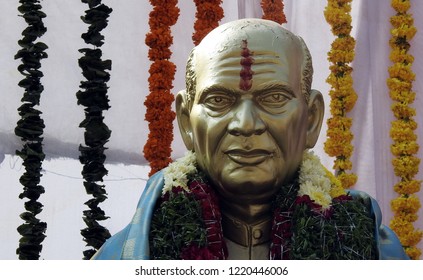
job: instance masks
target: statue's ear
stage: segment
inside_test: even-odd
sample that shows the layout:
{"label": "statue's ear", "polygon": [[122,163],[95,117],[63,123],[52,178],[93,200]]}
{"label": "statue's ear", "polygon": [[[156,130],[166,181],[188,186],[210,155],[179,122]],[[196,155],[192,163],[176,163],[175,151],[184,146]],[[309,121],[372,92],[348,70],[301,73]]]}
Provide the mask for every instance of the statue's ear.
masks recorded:
{"label": "statue's ear", "polygon": [[177,93],[175,104],[176,106],[176,111],[178,124],[181,135],[187,149],[189,150],[193,150],[193,142],[192,127],[190,121],[190,112],[188,98],[186,91],[187,90],[183,90]]}
{"label": "statue's ear", "polygon": [[308,123],[307,140],[306,142],[307,148],[313,148],[316,143],[319,136],[323,120],[324,114],[324,100],[322,95],[319,91],[312,89],[311,92],[309,101],[308,106]]}

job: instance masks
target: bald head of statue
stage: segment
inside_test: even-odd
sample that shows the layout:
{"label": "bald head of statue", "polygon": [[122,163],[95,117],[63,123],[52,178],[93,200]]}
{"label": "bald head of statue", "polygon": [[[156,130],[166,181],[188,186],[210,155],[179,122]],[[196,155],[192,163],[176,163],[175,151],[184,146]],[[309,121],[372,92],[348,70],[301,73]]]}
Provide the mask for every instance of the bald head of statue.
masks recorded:
{"label": "bald head of statue", "polygon": [[260,19],[244,19],[223,24],[211,32],[192,50],[187,64],[186,89],[178,93],[176,100],[176,108],[180,132],[187,148],[195,152],[199,168],[207,175],[218,193],[222,206],[222,212],[227,211],[241,220],[247,222],[254,222],[269,214],[271,202],[281,185],[293,179],[301,163],[304,150],[311,148],[315,145],[320,131],[324,112],[323,98],[320,92],[311,88],[313,70],[310,54],[303,40],[274,22]]}

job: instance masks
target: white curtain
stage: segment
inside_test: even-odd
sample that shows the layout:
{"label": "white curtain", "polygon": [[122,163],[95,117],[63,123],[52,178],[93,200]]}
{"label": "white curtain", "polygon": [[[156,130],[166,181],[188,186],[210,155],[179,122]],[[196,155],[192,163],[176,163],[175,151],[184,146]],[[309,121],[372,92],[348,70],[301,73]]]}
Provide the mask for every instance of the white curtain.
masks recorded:
{"label": "white curtain", "polygon": [[[44,91],[41,98],[42,116],[46,125],[44,147],[48,159],[43,166],[45,172],[41,183],[47,190],[41,199],[46,208],[40,217],[49,223],[42,257],[48,259],[80,259],[84,249],[79,230],[84,227],[81,219],[84,201],[88,200],[82,185],[80,171],[78,145],[83,142],[83,130],[77,127],[84,117],[83,108],[77,105],[75,95],[82,77],[77,61],[81,55],[77,50],[86,46],[80,37],[88,28],[79,18],[88,7],[79,1],[58,0],[54,1],[41,1],[46,17],[44,22],[48,30],[41,40],[49,46],[47,59],[42,61]],[[148,71],[150,63],[147,57],[148,49],[144,43],[145,34],[149,31],[148,18],[151,6],[148,0],[103,0],[105,4],[113,8],[108,27],[102,33],[106,38],[103,48],[103,59],[112,59],[112,64],[109,94],[111,108],[106,113],[105,121],[113,132],[107,150],[109,175],[105,183],[110,196],[103,207],[111,218],[104,223],[114,233],[123,227],[131,218],[136,202],[145,182],[147,168],[143,167],[146,163],[142,155],[142,150],[148,134],[148,125],[144,120],[145,109],[143,103],[148,91]],[[353,119],[354,146],[353,167],[359,178],[355,188],[369,193],[379,201],[384,215],[384,223],[388,224],[391,217],[390,200],[396,196],[392,187],[398,180],[392,172],[389,130],[393,115],[390,109],[390,99],[386,81],[388,77],[390,25],[389,18],[394,12],[388,0],[354,0],[352,9],[353,25],[352,34],[357,42],[355,59],[353,64],[354,87],[358,95],[358,101],[351,115]],[[13,133],[18,117],[17,111],[23,91],[17,85],[22,78],[15,68],[20,64],[12,58],[19,48],[17,44],[26,25],[22,18],[18,17],[17,1],[3,0],[0,21],[0,97],[0,174],[2,178],[0,204],[0,217],[3,222],[0,231],[0,240],[6,249],[0,250],[0,259],[13,259],[19,237],[15,228],[22,222],[18,216],[23,210],[23,202],[16,197],[22,189],[18,181],[22,170],[19,159],[13,155],[16,149],[20,149],[20,141]],[[326,104],[326,120],[329,116],[329,86],[325,81],[329,73],[327,53],[334,38],[324,18],[323,12],[327,1],[307,0],[284,0],[287,22],[284,27],[303,37],[310,49],[315,69],[313,87],[324,93]],[[174,93],[184,88],[185,61],[193,45],[191,38],[195,16],[194,1],[180,0],[178,4],[181,10],[178,22],[172,29],[174,40],[172,61],[178,66],[174,84]],[[413,69],[417,76],[414,86],[417,96],[414,106],[417,110],[419,157],[423,159],[423,82],[423,1],[412,1],[412,11],[418,32],[411,44],[411,51],[415,58]],[[245,17],[261,17],[260,0],[223,0],[225,16],[221,23]],[[334,161],[325,154],[323,146],[326,136],[325,122],[319,140],[314,150],[329,169]],[[185,150],[175,122],[173,152],[174,159],[181,156]],[[423,228],[423,211],[420,209],[416,227]],[[422,180],[423,170],[416,177]],[[421,191],[418,195],[423,202],[423,196]]]}

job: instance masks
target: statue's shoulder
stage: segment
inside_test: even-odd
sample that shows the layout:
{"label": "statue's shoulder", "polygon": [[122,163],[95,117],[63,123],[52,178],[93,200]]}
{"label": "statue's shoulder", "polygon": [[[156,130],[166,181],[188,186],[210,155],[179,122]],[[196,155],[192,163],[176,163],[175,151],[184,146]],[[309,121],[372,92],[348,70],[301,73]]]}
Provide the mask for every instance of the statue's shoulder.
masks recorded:
{"label": "statue's shoulder", "polygon": [[163,171],[157,172],[149,178],[138,202],[135,213],[130,223],[123,229],[109,238],[92,258],[94,260],[106,260],[129,259],[149,259],[148,241],[148,237],[150,226],[151,217],[157,200],[161,195],[164,183]]}

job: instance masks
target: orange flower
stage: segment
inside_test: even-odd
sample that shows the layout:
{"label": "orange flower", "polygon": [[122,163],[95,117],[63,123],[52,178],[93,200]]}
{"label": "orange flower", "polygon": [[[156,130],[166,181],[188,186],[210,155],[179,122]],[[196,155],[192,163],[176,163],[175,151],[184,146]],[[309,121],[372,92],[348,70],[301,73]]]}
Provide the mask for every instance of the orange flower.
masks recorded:
{"label": "orange flower", "polygon": [[152,63],[149,70],[150,76],[148,80],[150,93],[146,98],[144,104],[146,107],[145,119],[149,122],[149,131],[148,138],[143,150],[145,159],[150,163],[150,176],[165,167],[172,161],[170,157],[171,153],[171,146],[173,139],[173,121],[176,114],[172,110],[172,105],[174,100],[174,96],[170,91],[173,87],[173,81],[176,69],[175,65],[169,61],[172,53],[170,48],[173,43],[173,38],[171,34],[171,26],[175,24],[179,16],[179,9],[177,6],[177,0],[149,0],[153,6],[153,10],[149,16],[150,33],[146,34],[145,42],[149,49],[148,56]]}
{"label": "orange flower", "polygon": [[194,24],[194,32],[192,38],[194,45],[198,45],[201,41],[208,33],[219,25],[219,21],[223,18],[224,14],[223,10],[220,5],[222,2],[222,0],[194,0],[197,9],[196,14],[196,20]]}
{"label": "orange flower", "polygon": [[262,18],[265,19],[274,21],[280,24],[286,23],[287,22],[286,17],[283,10],[284,6],[283,1],[281,0],[262,0],[261,2],[261,6],[263,11],[263,14]]}

